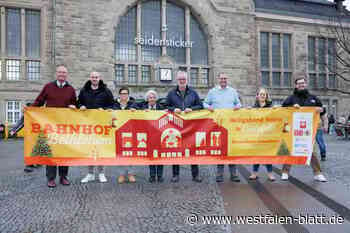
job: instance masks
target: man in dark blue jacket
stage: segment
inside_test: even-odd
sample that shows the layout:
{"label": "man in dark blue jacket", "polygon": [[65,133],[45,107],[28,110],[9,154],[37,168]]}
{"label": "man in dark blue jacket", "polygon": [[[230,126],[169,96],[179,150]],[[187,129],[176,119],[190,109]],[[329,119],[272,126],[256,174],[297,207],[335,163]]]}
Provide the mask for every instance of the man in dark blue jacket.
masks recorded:
{"label": "man in dark blue jacket", "polygon": [[[286,99],[281,106],[288,107],[293,106],[297,108],[304,107],[302,106],[308,107],[306,106],[313,107],[317,107],[317,111],[321,114],[321,116],[325,114],[322,107],[322,103],[319,98],[309,93],[307,86],[307,82],[305,77],[300,77],[295,80],[295,88],[293,94]],[[321,166],[316,154],[316,149],[314,144],[313,152],[310,163],[314,173],[314,180],[322,182],[326,182],[327,180],[321,172]],[[288,180],[289,176],[289,172],[291,168],[291,165],[287,165],[283,165],[281,180]]]}
{"label": "man in dark blue jacket", "polygon": [[[81,90],[79,94],[78,101],[78,105],[81,110],[87,109],[112,109],[114,104],[114,99],[112,93],[102,81],[101,76],[98,72],[92,72],[89,79]],[[94,181],[95,179],[94,170],[94,166],[88,166],[88,173],[81,181],[81,183],[86,183],[90,181]],[[108,182],[104,174],[104,166],[98,166],[98,174],[99,172],[98,178],[101,183]]]}
{"label": "man in dark blue jacket", "polygon": [[[188,87],[187,72],[179,71],[176,78],[178,83],[177,87],[170,91],[167,96],[167,101],[168,109],[176,113],[188,113],[194,110],[198,110],[203,109],[203,105],[196,91]],[[193,181],[198,182],[202,181],[199,175],[199,169],[198,165],[191,165],[192,177]],[[179,182],[179,175],[180,169],[179,165],[173,165],[173,173],[172,182]]]}

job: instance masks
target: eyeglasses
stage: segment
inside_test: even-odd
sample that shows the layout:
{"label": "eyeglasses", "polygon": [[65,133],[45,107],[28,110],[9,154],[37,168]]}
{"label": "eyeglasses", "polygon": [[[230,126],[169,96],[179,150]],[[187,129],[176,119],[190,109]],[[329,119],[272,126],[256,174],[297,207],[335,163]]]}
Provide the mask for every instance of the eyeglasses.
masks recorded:
{"label": "eyeglasses", "polygon": [[130,93],[120,93],[120,95],[128,95]]}

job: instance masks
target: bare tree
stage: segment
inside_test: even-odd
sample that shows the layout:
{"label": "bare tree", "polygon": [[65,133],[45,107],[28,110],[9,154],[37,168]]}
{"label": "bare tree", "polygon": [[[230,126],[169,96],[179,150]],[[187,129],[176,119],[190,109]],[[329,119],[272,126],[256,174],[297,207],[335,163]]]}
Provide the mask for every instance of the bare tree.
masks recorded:
{"label": "bare tree", "polygon": [[[345,10],[339,11],[338,15],[330,18],[330,21],[327,27],[326,33],[321,33],[321,37],[326,38],[335,38],[335,47],[328,46],[328,56],[332,56],[335,62],[331,64],[327,61],[321,63],[317,62],[319,66],[324,66],[328,73],[335,75],[335,80],[341,80],[346,84],[344,85],[350,84],[350,12],[344,9]],[[350,91],[344,90],[349,88],[341,88],[343,89],[339,88],[331,89],[345,94],[350,94]]]}

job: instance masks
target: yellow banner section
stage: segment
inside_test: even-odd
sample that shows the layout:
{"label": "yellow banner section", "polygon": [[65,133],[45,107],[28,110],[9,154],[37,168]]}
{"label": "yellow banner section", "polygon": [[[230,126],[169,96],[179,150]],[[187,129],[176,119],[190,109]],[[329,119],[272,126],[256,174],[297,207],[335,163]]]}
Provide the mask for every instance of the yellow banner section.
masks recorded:
{"label": "yellow banner section", "polygon": [[136,165],[159,164],[207,164],[238,163],[242,164],[263,163],[277,163],[306,164],[311,155],[319,117],[314,108],[270,108],[233,110],[225,109],[210,112],[206,110],[196,111],[186,114],[176,114],[164,111],[136,111],[76,110],[61,108],[39,108],[29,107],[25,113],[25,145],[24,156],[26,164],[71,165]]}

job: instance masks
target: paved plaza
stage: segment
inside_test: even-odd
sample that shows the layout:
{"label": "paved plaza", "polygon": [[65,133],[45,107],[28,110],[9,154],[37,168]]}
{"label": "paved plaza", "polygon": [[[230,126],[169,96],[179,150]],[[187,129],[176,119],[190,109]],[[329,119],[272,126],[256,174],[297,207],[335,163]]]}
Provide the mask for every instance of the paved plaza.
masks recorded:
{"label": "paved plaza", "polygon": [[[189,166],[182,166],[180,172],[180,182],[176,184],[171,183],[171,166],[165,166],[165,183],[148,183],[148,167],[142,166],[136,168],[137,184],[117,184],[116,179],[122,169],[115,167],[106,167],[107,184],[96,183],[80,184],[80,180],[87,172],[87,167],[71,167],[69,171],[70,186],[59,185],[54,190],[47,187],[44,167],[35,169],[32,173],[23,173],[23,139],[0,141],[0,233],[44,233],[123,232],[127,233],[160,232],[196,232],[200,233],[229,232],[246,233],[265,232],[274,233],[329,232],[349,233],[350,225],[350,141],[338,140],[331,136],[326,136],[328,146],[327,161],[322,163],[323,172],[330,182],[322,183],[313,181],[311,168],[303,166],[294,166],[289,181],[280,181],[280,166],[274,166],[276,182],[268,182],[264,165],[260,169],[260,178],[256,181],[249,181],[248,177],[252,166],[239,166],[240,183],[233,183],[226,177],[225,182],[220,184],[215,183],[215,166],[200,166],[200,172],[203,179],[203,183],[194,183],[191,179],[191,172]],[[298,222],[291,224],[224,224],[204,222],[202,216],[278,216],[309,217],[323,215],[326,219],[333,218],[343,219],[342,224],[317,224]]]}

